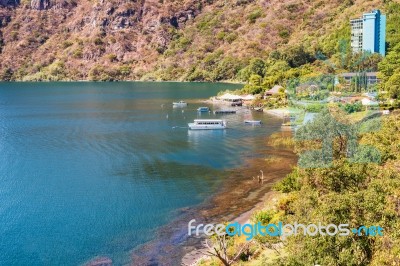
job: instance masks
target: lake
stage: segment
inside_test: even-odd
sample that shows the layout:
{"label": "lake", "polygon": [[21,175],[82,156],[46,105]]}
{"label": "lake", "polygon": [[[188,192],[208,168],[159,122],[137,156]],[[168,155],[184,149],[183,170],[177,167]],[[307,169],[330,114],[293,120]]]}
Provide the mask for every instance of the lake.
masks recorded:
{"label": "lake", "polygon": [[[222,117],[207,113],[200,116],[195,110],[200,106],[213,106],[202,103],[199,99],[205,99],[222,90],[239,88],[241,85],[197,83],[153,83],[131,82],[109,83],[76,82],[72,83],[0,83],[0,265],[79,265],[98,256],[108,256],[118,265],[130,262],[129,252],[136,247],[154,238],[156,230],[179,216],[179,209],[196,207],[216,192],[226,176],[225,170],[241,164],[244,157],[252,156],[263,143],[265,136],[279,129],[281,121],[268,115],[246,111],[240,114],[224,116],[228,123],[228,129],[220,131],[188,131],[187,124],[197,118],[217,118]],[[263,119],[264,127],[244,126],[243,119]],[[190,103],[187,108],[172,108],[172,101],[183,99]]]}

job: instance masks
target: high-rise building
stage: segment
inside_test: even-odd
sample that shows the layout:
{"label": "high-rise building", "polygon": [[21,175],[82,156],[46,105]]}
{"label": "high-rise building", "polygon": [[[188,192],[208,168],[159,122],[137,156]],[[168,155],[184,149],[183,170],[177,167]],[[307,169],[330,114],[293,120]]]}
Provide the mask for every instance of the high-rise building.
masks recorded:
{"label": "high-rise building", "polygon": [[362,18],[353,19],[350,21],[351,25],[351,45],[353,52],[357,52],[366,51],[373,53],[379,53],[383,56],[385,56],[386,50],[386,15],[381,14],[380,10],[373,10],[372,12],[363,14]]}

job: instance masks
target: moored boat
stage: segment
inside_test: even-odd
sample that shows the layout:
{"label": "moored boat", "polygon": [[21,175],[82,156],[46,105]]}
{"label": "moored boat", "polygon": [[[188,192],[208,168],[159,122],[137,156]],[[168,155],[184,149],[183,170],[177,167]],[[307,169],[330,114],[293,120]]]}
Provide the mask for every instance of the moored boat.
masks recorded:
{"label": "moored boat", "polygon": [[226,121],[218,119],[195,119],[193,123],[189,123],[188,125],[189,129],[194,130],[206,130],[225,129],[226,127]]}
{"label": "moored boat", "polygon": [[260,125],[261,124],[261,120],[245,120],[244,123],[247,124],[256,125]]}
{"label": "moored boat", "polygon": [[180,100],[182,101],[177,102],[173,102],[173,106],[176,107],[186,107],[188,104],[184,101]]}
{"label": "moored boat", "polygon": [[235,114],[236,112],[236,110],[218,110],[214,111],[214,114]]}
{"label": "moored boat", "polygon": [[200,107],[196,110],[199,112],[210,112],[210,109],[207,107]]}

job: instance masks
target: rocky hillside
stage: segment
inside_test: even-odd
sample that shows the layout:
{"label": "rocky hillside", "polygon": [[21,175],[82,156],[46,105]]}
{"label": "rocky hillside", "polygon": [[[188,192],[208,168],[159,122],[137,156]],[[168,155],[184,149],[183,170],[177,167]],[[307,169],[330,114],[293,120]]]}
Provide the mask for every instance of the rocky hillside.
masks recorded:
{"label": "rocky hillside", "polygon": [[82,0],[0,0],[0,79],[7,80],[120,80],[136,79],[179,80],[237,80],[239,71],[249,64],[251,58],[269,58],[278,51],[284,54],[300,46],[310,53],[322,52],[330,56],[335,53],[338,39],[349,38],[348,18],[359,16],[365,11],[375,8],[385,9],[390,1],[378,0],[365,1],[360,0],[223,0]]}

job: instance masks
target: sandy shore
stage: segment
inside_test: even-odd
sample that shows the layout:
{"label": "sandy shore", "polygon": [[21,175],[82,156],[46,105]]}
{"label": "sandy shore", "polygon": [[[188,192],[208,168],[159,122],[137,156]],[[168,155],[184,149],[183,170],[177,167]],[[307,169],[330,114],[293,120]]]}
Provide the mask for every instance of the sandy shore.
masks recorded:
{"label": "sandy shore", "polygon": [[[290,166],[295,164],[297,159],[291,150],[284,148],[274,155],[281,159],[277,162],[266,162],[261,158],[250,160],[246,168],[241,170],[246,176],[241,179],[235,186],[228,186],[215,196],[208,208],[206,206],[206,215],[213,217],[212,222],[217,223],[226,221],[233,222],[238,222],[242,224],[249,222],[251,217],[255,211],[260,210],[265,208],[268,202],[273,202],[276,198],[278,193],[272,190],[272,186],[290,172],[291,168]],[[206,249],[202,246],[197,245],[194,249],[193,247],[182,257],[182,265],[196,265],[202,259],[208,257],[203,254]],[[257,180],[252,177],[259,175],[259,170],[263,170],[266,177],[263,184],[259,184]],[[233,204],[233,208],[228,209],[221,215],[214,214],[214,211],[223,210],[227,202]],[[243,204],[240,209],[236,204]],[[291,134],[286,132],[281,134]]]}
{"label": "sandy shore", "polygon": [[[241,224],[249,223],[252,216],[254,212],[261,210],[265,208],[266,202],[270,202],[275,200],[277,192],[271,190],[264,195],[263,199],[259,202],[251,209],[241,214],[232,220],[231,222],[237,222]],[[203,254],[208,250],[205,248],[198,248],[186,254],[185,255],[182,259],[182,263],[181,264],[185,266],[196,266],[201,260],[210,258],[208,256]]]}

